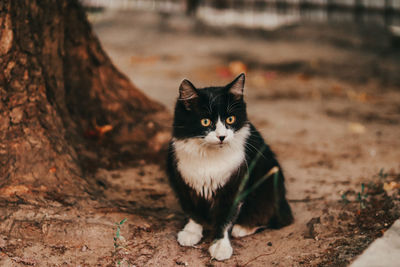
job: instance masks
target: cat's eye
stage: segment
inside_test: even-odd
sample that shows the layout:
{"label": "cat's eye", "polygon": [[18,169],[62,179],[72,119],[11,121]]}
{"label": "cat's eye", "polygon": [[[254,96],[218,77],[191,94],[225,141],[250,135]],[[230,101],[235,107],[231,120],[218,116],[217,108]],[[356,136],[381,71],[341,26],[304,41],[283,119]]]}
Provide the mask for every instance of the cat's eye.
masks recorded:
{"label": "cat's eye", "polygon": [[236,117],[234,116],[228,116],[230,117],[226,118],[226,123],[228,124],[232,124],[236,121]]}
{"label": "cat's eye", "polygon": [[201,122],[202,126],[207,127],[211,125],[211,120],[207,118],[202,118],[200,122]]}

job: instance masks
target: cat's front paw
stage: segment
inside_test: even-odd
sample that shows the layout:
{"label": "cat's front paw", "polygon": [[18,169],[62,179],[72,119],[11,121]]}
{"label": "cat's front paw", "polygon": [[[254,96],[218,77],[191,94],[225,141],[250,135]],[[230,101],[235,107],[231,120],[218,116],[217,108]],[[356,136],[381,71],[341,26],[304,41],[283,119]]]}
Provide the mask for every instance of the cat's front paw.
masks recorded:
{"label": "cat's front paw", "polygon": [[178,233],[178,239],[177,237],[178,243],[182,246],[191,246],[195,245],[201,240],[202,236],[202,234],[200,233],[191,232],[184,230],[183,230]]}
{"label": "cat's front paw", "polygon": [[225,260],[230,258],[232,255],[233,251],[232,247],[228,238],[225,238],[217,240],[210,246],[209,251],[211,257],[219,261]]}

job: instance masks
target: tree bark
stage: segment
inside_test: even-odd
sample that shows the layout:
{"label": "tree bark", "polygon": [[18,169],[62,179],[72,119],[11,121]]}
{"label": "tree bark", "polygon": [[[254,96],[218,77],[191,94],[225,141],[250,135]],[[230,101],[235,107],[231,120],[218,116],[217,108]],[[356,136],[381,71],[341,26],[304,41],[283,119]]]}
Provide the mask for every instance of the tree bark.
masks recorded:
{"label": "tree bark", "polygon": [[88,172],[100,165],[112,167],[122,160],[140,159],[145,155],[149,157],[160,150],[167,137],[162,122],[169,121],[169,115],[161,105],[149,99],[133,85],[115,67],[102,49],[87,20],[83,9],[76,0],[51,1],[33,0],[16,1],[12,0],[0,1],[0,199],[23,199],[61,196],[65,199],[86,196],[93,188],[90,179],[86,179]]}

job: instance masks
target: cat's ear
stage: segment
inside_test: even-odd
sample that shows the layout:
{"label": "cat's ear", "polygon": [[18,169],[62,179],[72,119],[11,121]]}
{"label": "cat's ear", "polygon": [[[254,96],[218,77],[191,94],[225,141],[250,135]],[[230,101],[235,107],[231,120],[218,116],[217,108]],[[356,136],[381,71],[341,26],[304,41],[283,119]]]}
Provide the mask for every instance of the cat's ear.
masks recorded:
{"label": "cat's ear", "polygon": [[190,100],[191,100],[198,97],[197,91],[193,84],[189,81],[186,79],[184,79],[181,83],[180,87],[179,88],[179,101],[183,101],[184,104],[187,110],[190,110]]}
{"label": "cat's ear", "polygon": [[234,79],[231,83],[226,86],[228,88],[229,92],[235,96],[235,98],[240,99],[243,97],[243,93],[245,80],[245,74],[243,73],[242,72],[239,76]]}

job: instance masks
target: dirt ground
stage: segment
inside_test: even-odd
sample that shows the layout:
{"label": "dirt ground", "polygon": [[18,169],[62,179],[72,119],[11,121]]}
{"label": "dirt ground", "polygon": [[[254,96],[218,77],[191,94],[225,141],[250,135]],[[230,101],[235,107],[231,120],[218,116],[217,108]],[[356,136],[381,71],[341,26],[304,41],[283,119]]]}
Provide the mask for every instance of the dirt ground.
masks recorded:
{"label": "dirt ground", "polygon": [[285,171],[289,201],[294,213],[295,223],[280,230],[266,230],[248,237],[232,240],[234,251],[232,258],[224,262],[211,261],[207,251],[211,241],[207,234],[201,243],[194,247],[179,247],[175,236],[185,223],[185,218],[168,184],[162,161],[157,164],[140,161],[122,169],[100,169],[94,178],[103,189],[104,197],[113,208],[93,200],[86,200],[85,205],[72,202],[49,201],[46,210],[29,202],[31,213],[20,213],[16,206],[0,209],[0,230],[9,234],[0,236],[0,266],[287,266],[346,266],[399,217],[400,195],[400,52],[391,46],[391,38],[385,31],[376,27],[356,27],[349,25],[297,25],[273,32],[261,32],[253,30],[211,29],[183,18],[139,12],[111,11],[93,18],[94,28],[104,48],[118,68],[151,97],[161,102],[172,111],[180,80],[188,77],[196,86],[220,85],[229,82],[236,73],[246,70],[247,76],[245,93],[249,117],[276,153]]}

